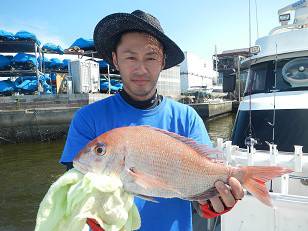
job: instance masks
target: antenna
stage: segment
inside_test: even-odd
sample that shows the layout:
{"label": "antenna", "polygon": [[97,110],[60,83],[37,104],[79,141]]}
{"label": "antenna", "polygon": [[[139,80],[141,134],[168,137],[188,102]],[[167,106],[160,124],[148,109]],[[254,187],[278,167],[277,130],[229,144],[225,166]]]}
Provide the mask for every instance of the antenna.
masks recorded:
{"label": "antenna", "polygon": [[251,46],[251,4],[250,0],[249,1],[249,11],[248,9],[249,13],[249,50]]}
{"label": "antenna", "polygon": [[[251,110],[252,112],[251,107],[251,102],[252,98],[251,100],[252,89],[252,84],[250,84],[251,86],[249,86],[249,91],[248,89],[249,93],[249,137],[253,136],[252,135],[252,124],[251,119],[252,115]],[[251,15],[250,0],[249,1],[249,49],[250,51],[251,43]],[[248,74],[250,78],[250,73],[248,73]]]}
{"label": "antenna", "polygon": [[275,66],[274,83],[274,87],[273,92],[274,96],[273,113],[272,130],[272,142],[274,145],[275,141],[275,124],[276,108],[276,96],[277,88],[276,90],[277,84],[277,65],[278,61],[277,48],[277,43],[275,43]]}
{"label": "antenna", "polygon": [[[274,89],[272,91],[274,95],[273,110],[273,120],[271,124],[272,128],[272,144],[276,143],[275,142],[275,124],[276,118],[275,120],[276,112],[276,96],[277,88],[276,90],[277,84],[277,65],[278,61],[277,48],[277,43],[275,43],[275,64],[274,85]],[[270,183],[270,187],[269,191],[272,192],[273,192],[273,184],[271,179]]]}
{"label": "antenna", "polygon": [[255,7],[256,21],[256,26],[257,38],[259,38],[259,34],[258,21],[258,13],[257,4],[257,0],[255,0]]}
{"label": "antenna", "polygon": [[[249,132],[248,137],[245,138],[245,144],[248,148],[250,154],[253,150],[253,147],[256,143],[257,145],[257,140],[253,139],[252,136],[252,96],[251,98],[252,92],[252,88],[253,86],[252,81],[249,85],[248,91],[249,97]],[[249,52],[251,49],[251,17],[250,0],[249,1]],[[251,62],[249,62],[249,69],[248,78],[254,78],[254,76],[250,76],[251,74],[250,70],[251,64]],[[251,58],[251,54],[249,58],[250,60]],[[250,80],[253,81],[253,79]]]}

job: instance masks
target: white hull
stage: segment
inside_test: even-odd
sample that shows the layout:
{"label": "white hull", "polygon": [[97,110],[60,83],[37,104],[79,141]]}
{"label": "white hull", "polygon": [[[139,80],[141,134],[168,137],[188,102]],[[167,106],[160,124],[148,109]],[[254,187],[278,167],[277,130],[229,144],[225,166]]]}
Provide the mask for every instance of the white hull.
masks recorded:
{"label": "white hull", "polygon": [[255,94],[250,96],[246,96],[242,102],[240,103],[239,110],[243,111],[256,110],[266,110],[297,109],[308,109],[308,90],[304,91],[289,91],[285,92],[267,93],[263,93]]}
{"label": "white hull", "polygon": [[[223,146],[224,156],[228,163],[234,166],[271,166],[276,165],[290,168],[295,171],[289,175],[284,175],[283,177],[273,180],[272,188],[274,193],[270,193],[273,204],[272,208],[265,205],[251,195],[247,195],[229,212],[222,216],[221,230],[224,231],[302,231],[308,231],[308,185],[304,183],[299,179],[294,179],[300,177],[307,178],[308,174],[308,154],[299,152],[293,153],[282,152],[270,151],[252,151],[255,153],[248,153],[247,150],[239,149],[235,146],[231,146],[229,141],[219,147]],[[267,184],[268,189],[271,185]]]}
{"label": "white hull", "polygon": [[229,212],[225,215],[222,216],[222,223],[221,225],[222,231],[308,231],[308,197],[292,196],[286,196],[279,194],[271,194],[274,206],[273,209],[260,203],[256,198],[247,195]]}

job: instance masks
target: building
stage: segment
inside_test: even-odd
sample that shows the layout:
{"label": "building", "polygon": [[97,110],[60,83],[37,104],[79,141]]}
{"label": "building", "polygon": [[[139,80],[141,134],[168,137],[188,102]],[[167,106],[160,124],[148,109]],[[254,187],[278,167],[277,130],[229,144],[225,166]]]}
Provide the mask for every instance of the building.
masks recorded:
{"label": "building", "polygon": [[241,61],[249,56],[249,48],[243,48],[239,49],[236,49],[223,51],[221,54],[217,54],[213,55],[213,70],[218,71],[219,75],[217,81],[217,85],[222,85],[223,81],[223,77],[224,73],[235,73],[238,68],[238,59],[241,63]]}
{"label": "building", "polygon": [[185,59],[181,64],[180,72],[181,78],[181,93],[182,93],[186,92],[189,88],[194,87],[212,88],[213,83],[213,79],[216,75],[216,72],[213,71],[211,62],[206,62],[206,60],[196,55],[191,52],[184,52],[185,58]]}
{"label": "building", "polygon": [[181,95],[180,80],[180,65],[177,65],[173,67],[162,71],[159,76],[157,90],[158,88],[158,93],[164,96],[172,97],[173,98],[177,98]]}

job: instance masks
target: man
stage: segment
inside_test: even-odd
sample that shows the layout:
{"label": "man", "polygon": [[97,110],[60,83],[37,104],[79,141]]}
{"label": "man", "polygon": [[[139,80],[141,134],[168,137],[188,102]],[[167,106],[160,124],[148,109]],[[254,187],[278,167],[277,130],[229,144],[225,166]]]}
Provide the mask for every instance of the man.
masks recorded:
{"label": "man", "polygon": [[[136,10],[130,14],[124,13],[116,13],[103,18],[97,25],[94,32],[94,40],[97,51],[107,62],[114,65],[116,69],[120,72],[123,84],[123,92],[86,106],[79,110],[75,115],[71,124],[67,140],[61,160],[63,164],[70,165],[75,155],[91,140],[103,133],[117,127],[137,125],[148,125],[167,130],[194,139],[196,142],[211,145],[210,140],[202,120],[192,108],[161,96],[157,94],[157,83],[159,75],[162,70],[175,66],[183,61],[184,55],[180,48],[164,34],[159,22],[155,17],[140,10]],[[192,230],[191,204],[187,201],[176,199],[158,199],[159,203],[155,203],[136,198],[135,202],[140,212],[142,223],[141,230]],[[243,191],[239,182],[232,177],[229,182],[230,187],[218,181],[215,185],[220,195],[207,201],[199,201],[197,207],[201,215],[210,218],[217,216],[227,211],[234,206],[236,200],[243,198]]]}

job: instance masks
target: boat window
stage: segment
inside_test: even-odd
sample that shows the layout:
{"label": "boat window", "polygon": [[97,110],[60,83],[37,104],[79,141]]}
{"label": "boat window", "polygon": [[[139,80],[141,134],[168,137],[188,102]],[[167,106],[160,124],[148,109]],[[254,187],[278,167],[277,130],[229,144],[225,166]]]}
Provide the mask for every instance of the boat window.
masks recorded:
{"label": "boat window", "polygon": [[283,79],[289,83],[292,87],[303,87],[308,86],[308,57],[303,57],[305,58],[297,58],[290,61],[285,64],[282,68],[282,73]]}
{"label": "boat window", "polygon": [[262,64],[256,65],[249,70],[248,79],[246,84],[245,93],[245,94],[254,93],[258,93],[263,92],[265,91],[266,83],[267,65],[268,67],[267,63]]}
{"label": "boat window", "polygon": [[277,61],[272,61],[270,67],[268,82],[269,87],[269,91],[276,89],[278,92],[279,91],[285,91],[290,89],[291,87],[291,86],[282,76],[282,69],[285,64],[291,60],[289,59],[287,60],[281,60],[277,62],[277,67],[276,84],[276,88],[275,87],[275,62]]}
{"label": "boat window", "polygon": [[[277,68],[275,65],[276,61],[272,60],[267,62],[261,63],[251,66],[249,72],[245,90],[245,95],[257,93],[265,93],[270,92],[274,90],[281,91],[300,90],[308,88],[308,57],[304,57],[300,58],[292,58],[280,60],[277,61]],[[276,82],[276,88],[275,85],[275,80]]]}

